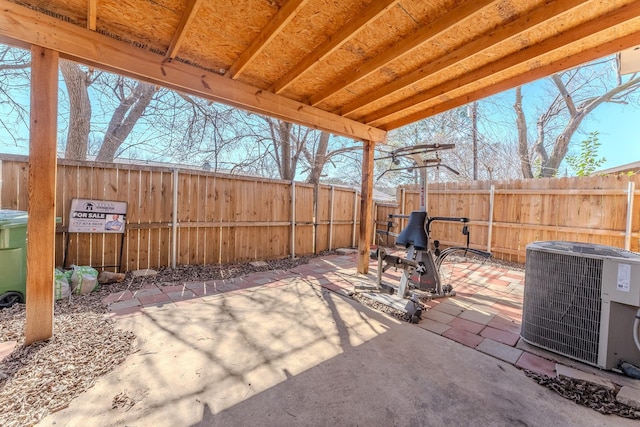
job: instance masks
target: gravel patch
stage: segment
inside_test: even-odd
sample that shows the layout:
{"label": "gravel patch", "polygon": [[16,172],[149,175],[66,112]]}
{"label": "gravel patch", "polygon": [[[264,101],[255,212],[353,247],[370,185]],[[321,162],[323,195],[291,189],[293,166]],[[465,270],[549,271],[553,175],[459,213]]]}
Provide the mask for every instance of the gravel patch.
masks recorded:
{"label": "gravel patch", "polygon": [[[404,311],[394,308],[382,303],[369,298],[359,293],[355,292],[350,296],[355,300],[362,304],[381,312],[385,313],[402,321],[412,323],[412,318]],[[424,304],[420,303],[423,312],[426,312],[427,308]]]}
{"label": "gravel patch", "polygon": [[568,378],[554,378],[526,370],[525,374],[539,384],[548,388],[554,391],[565,398],[592,409],[603,414],[613,414],[622,417],[633,419],[640,419],[640,411],[639,411],[615,400],[618,390],[612,390],[586,381]]}

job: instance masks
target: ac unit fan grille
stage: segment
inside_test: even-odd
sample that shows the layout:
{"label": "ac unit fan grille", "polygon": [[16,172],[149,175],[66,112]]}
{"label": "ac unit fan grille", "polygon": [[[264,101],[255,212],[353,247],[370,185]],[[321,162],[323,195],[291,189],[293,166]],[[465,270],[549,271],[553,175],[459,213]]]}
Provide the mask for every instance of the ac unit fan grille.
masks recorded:
{"label": "ac unit fan grille", "polygon": [[603,261],[600,259],[527,249],[522,329],[521,336],[530,343],[587,363],[597,364],[601,310],[601,282]]}

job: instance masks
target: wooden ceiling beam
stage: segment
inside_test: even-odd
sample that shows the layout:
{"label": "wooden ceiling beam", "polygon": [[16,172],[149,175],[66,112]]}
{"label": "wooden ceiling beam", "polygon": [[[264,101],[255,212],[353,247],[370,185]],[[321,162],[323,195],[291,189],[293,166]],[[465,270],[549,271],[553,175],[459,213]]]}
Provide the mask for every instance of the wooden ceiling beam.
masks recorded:
{"label": "wooden ceiling beam", "polygon": [[0,39],[11,45],[23,45],[27,43],[48,48],[60,52],[61,57],[176,90],[257,113],[266,115],[354,139],[380,142],[386,140],[386,132],[305,104],[292,100],[178,61],[166,62],[164,56],[115,40],[103,35],[32,10],[7,0],[0,0]]}
{"label": "wooden ceiling beam", "polygon": [[399,0],[374,0],[373,4],[369,4],[363,13],[357,15],[349,21],[334,34],[330,36],[312,52],[305,57],[275,83],[271,86],[269,90],[275,93],[280,93],[312,67],[335,51],[350,39],[365,26],[378,18],[398,3]]}
{"label": "wooden ceiling beam", "polygon": [[[521,63],[531,61],[557,49],[629,20],[640,16],[640,0],[627,4],[605,14],[597,17],[545,40],[504,57],[465,74],[428,89],[385,108],[366,116],[362,121],[366,123],[375,123],[383,120],[387,117],[431,100],[450,91],[455,90],[508,69]],[[549,74],[563,69],[559,68]]]}
{"label": "wooden ceiling beam", "polygon": [[291,20],[295,17],[297,13],[309,0],[288,0],[262,29],[258,36],[253,39],[249,45],[235,61],[224,75],[236,80],[254,58],[259,55],[269,42],[275,38]]}
{"label": "wooden ceiling beam", "polygon": [[420,111],[386,123],[380,127],[389,131],[467,104],[474,102],[548,76],[555,73],[575,67],[593,60],[607,56],[636,45],[640,37],[640,30],[633,33],[622,36],[586,50],[582,51],[545,65],[531,70],[525,74],[520,74],[481,88],[477,90],[437,104]]}
{"label": "wooden ceiling beam", "polygon": [[196,15],[199,8],[202,3],[202,0],[189,0],[189,1],[182,15],[179,23],[175,31],[165,57],[170,60],[176,56],[183,42],[189,27]]}
{"label": "wooden ceiling beam", "polygon": [[[491,48],[539,25],[586,2],[588,0],[553,0],[546,3],[544,7],[537,8],[522,16],[474,40],[410,73],[357,98],[337,111],[341,115],[350,115],[371,104],[428,78],[432,75]],[[388,115],[391,108],[387,108],[380,112],[380,117]]]}
{"label": "wooden ceiling beam", "polygon": [[410,53],[417,48],[426,43],[453,25],[469,18],[482,9],[494,2],[496,0],[468,0],[463,4],[430,24],[422,27],[390,48],[384,53],[373,58],[348,75],[341,79],[337,79],[333,85],[314,96],[310,98],[310,105],[317,105],[334,94],[363,79],[380,69],[392,61],[400,59],[401,57]]}

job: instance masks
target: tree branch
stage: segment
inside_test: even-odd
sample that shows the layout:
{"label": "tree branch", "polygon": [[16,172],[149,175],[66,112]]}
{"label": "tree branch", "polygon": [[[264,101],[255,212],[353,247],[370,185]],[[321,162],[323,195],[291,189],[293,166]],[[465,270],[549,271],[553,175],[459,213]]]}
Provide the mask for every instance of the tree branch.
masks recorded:
{"label": "tree branch", "polygon": [[552,81],[554,82],[560,93],[568,109],[571,116],[577,115],[577,111],[571,96],[568,91],[561,78],[558,74],[553,74],[551,77]]}

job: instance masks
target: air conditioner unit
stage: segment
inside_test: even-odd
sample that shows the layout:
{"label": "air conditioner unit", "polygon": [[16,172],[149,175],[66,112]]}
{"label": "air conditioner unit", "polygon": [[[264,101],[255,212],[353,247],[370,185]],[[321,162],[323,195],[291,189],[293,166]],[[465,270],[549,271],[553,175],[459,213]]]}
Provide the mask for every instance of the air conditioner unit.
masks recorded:
{"label": "air conditioner unit", "polygon": [[640,367],[640,352],[635,343],[635,320],[640,304],[640,255],[616,248],[592,244],[558,241],[530,243],[526,249],[524,300],[521,336],[526,342],[562,355],[605,369],[616,368],[622,360]]}

